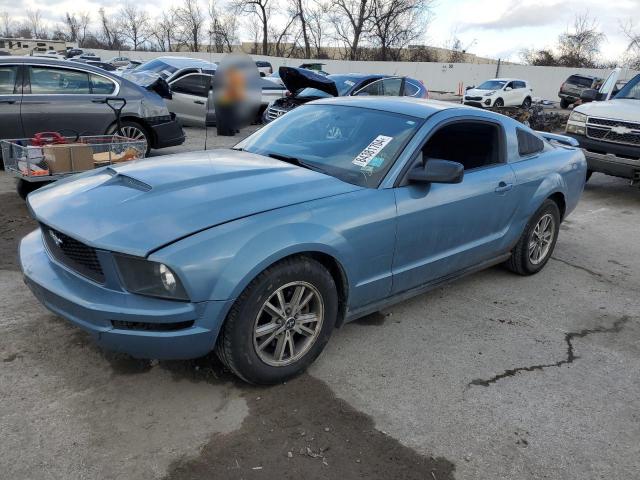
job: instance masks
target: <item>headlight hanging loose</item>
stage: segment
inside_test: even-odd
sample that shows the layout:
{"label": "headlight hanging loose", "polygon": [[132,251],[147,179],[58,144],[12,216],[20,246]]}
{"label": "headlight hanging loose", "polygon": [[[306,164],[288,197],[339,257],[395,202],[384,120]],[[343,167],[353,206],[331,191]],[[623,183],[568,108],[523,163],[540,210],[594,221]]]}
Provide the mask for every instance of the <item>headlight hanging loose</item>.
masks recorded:
{"label": "headlight hanging loose", "polygon": [[177,300],[188,301],[189,298],[179,278],[167,265],[142,258],[132,256],[116,254],[115,257],[122,281],[126,290],[133,293],[155,297]]}

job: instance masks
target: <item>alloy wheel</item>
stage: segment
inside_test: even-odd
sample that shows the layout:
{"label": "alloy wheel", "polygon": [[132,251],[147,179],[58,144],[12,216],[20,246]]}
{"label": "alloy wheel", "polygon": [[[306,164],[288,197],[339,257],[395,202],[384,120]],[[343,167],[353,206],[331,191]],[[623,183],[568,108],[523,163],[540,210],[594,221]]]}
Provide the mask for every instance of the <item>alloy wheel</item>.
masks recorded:
{"label": "alloy wheel", "polygon": [[121,128],[121,132],[124,137],[135,140],[142,140],[146,141],[146,136],[144,132],[139,128],[132,126],[124,126]]}
{"label": "alloy wheel", "polygon": [[540,218],[533,230],[529,240],[528,250],[530,262],[534,265],[538,265],[546,259],[551,249],[555,234],[555,221],[553,215],[547,213]]}
{"label": "alloy wheel", "polygon": [[307,282],[298,281],[289,283],[278,288],[264,303],[258,313],[254,325],[253,341],[255,352],[262,361],[271,366],[285,366],[294,363],[305,355],[311,348],[317,339],[322,327],[324,316],[324,303],[321,295],[315,287]]}

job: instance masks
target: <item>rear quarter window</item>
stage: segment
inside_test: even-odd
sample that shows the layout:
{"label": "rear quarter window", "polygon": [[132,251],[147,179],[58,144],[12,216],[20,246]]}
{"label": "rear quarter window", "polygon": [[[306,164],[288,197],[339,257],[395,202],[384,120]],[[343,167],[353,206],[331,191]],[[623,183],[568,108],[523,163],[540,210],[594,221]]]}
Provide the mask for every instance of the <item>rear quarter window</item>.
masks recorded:
{"label": "rear quarter window", "polygon": [[544,141],[535,135],[522,129],[518,128],[516,131],[518,144],[518,151],[520,156],[527,156],[535,154],[540,152],[544,150]]}

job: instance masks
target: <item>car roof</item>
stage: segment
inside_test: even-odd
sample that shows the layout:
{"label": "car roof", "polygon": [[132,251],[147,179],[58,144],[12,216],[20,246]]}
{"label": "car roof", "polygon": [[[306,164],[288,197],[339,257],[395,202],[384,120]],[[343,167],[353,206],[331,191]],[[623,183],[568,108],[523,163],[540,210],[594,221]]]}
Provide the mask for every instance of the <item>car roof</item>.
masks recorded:
{"label": "car roof", "polygon": [[330,78],[339,77],[343,78],[347,77],[348,78],[352,78],[358,80],[369,78],[383,78],[388,77],[391,75],[382,74],[378,74],[356,73],[337,73],[335,74],[331,74],[326,77]]}
{"label": "car roof", "polygon": [[386,111],[388,112],[402,114],[424,119],[439,111],[451,109],[463,109],[471,111],[477,111],[478,109],[448,102],[422,99],[418,99],[411,97],[403,97],[353,96],[335,97],[317,100],[309,103],[316,104],[327,104],[359,107]]}
{"label": "car roof", "polygon": [[61,60],[53,58],[48,58],[44,56],[9,56],[9,57],[0,57],[0,64],[13,63],[26,63],[51,66],[80,68],[106,76],[115,80],[120,80],[120,77],[109,75],[111,73],[104,70],[84,62],[71,61],[67,60]]}
{"label": "car roof", "polygon": [[503,77],[499,78],[493,78],[486,81],[520,81],[525,82],[527,81],[519,78],[510,78]]}
{"label": "car roof", "polygon": [[213,66],[213,70],[217,66],[213,63],[208,61],[195,58],[188,57],[172,56],[161,56],[148,61],[160,60],[174,67],[179,68],[195,67],[210,68]]}

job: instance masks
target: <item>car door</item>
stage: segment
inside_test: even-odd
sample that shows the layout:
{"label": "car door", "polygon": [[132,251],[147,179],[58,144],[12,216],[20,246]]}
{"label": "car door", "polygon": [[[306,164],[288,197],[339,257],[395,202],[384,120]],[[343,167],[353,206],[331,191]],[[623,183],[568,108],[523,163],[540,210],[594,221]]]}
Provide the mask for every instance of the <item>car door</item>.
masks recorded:
{"label": "car door", "polygon": [[512,106],[517,105],[517,93],[514,88],[514,82],[512,81],[507,83],[503,89],[503,97],[505,106]]}
{"label": "car door", "polygon": [[365,96],[401,96],[401,94],[404,90],[404,78],[400,77],[389,77],[387,78],[379,79],[372,82],[361,88],[354,93],[354,95]]}
{"label": "car door", "polygon": [[39,132],[52,131],[59,132],[65,135],[79,134],[86,135],[104,135],[115,119],[114,113],[109,106],[104,103],[105,98],[118,95],[119,85],[108,77],[79,68],[42,65],[25,65],[26,84],[25,82],[21,112],[25,137],[29,137]]}
{"label": "car door", "polygon": [[190,73],[170,83],[172,98],[166,100],[169,111],[174,112],[184,126],[204,126],[207,115],[207,101],[210,89],[212,76],[207,74],[197,73]]}
{"label": "car door", "polygon": [[[497,129],[495,162],[480,167],[465,169],[463,181],[457,184],[401,184],[395,188],[397,215],[397,240],[393,263],[393,293],[400,293],[456,274],[496,258],[508,249],[506,234],[517,208],[514,198],[515,175],[511,167],[506,161],[506,141],[503,127],[498,123],[484,119],[470,117],[458,126],[462,132],[470,126],[488,123],[490,127]],[[445,120],[434,129],[430,137],[457,121]],[[463,135],[456,134],[451,139],[457,139],[459,147],[463,147],[466,141]],[[416,153],[416,161],[420,161],[428,143]],[[474,141],[482,142],[481,137]]]}
{"label": "car door", "polygon": [[17,64],[12,65],[8,64],[0,64],[0,138],[5,139],[14,139],[24,137],[20,113],[22,93],[21,66]]}

